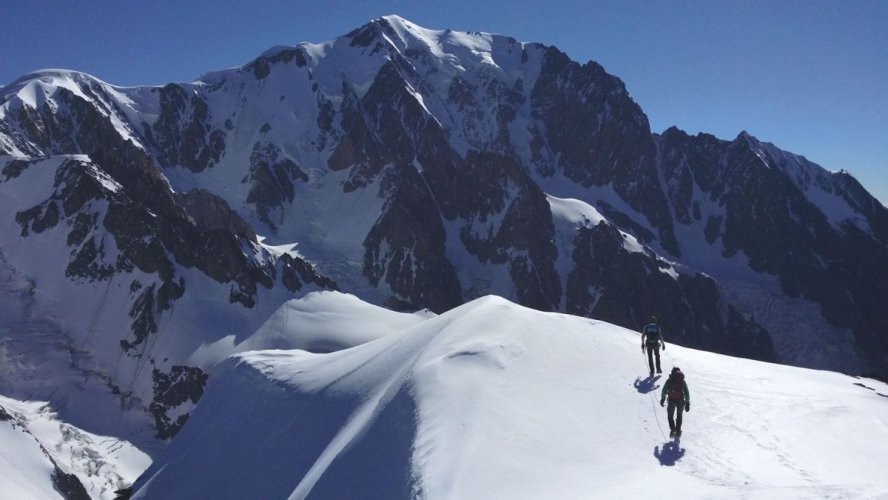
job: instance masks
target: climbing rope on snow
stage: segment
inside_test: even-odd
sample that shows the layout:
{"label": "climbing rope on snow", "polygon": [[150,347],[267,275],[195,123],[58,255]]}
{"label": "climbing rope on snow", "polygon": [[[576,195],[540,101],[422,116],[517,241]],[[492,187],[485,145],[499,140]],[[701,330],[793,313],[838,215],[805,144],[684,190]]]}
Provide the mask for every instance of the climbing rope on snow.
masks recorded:
{"label": "climbing rope on snow", "polygon": [[667,440],[666,436],[661,425],[660,420],[657,414],[657,409],[656,411],[657,403],[653,393],[656,391],[651,391],[649,394],[653,410],[654,416],[654,420],[656,423],[660,432],[661,436],[664,440]]}

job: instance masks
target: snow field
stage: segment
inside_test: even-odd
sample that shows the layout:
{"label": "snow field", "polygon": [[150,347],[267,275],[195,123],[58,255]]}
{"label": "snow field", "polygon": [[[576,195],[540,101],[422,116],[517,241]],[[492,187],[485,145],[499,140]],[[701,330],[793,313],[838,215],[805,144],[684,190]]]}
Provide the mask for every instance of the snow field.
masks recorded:
{"label": "snow field", "polygon": [[[743,498],[878,497],[888,491],[888,480],[881,469],[888,452],[881,444],[888,436],[888,387],[881,383],[830,373],[732,358],[667,344],[662,360],[665,373],[677,364],[686,373],[691,393],[691,412],[685,414],[684,435],[679,444],[669,441],[665,411],[657,402],[665,376],[650,382],[637,333],[598,321],[527,309],[490,295],[356,347],[323,355],[296,350],[246,352],[224,362],[188,425],[137,483],[137,498],[153,498],[193,489],[223,499],[247,492],[256,497],[320,498],[334,494],[434,498],[571,498],[656,496],[668,498],[736,497]],[[241,399],[249,408],[230,408]]]}
{"label": "snow field", "polygon": [[75,475],[93,499],[113,499],[117,489],[130,485],[150,463],[150,458],[126,441],[110,437],[92,434],[60,421],[44,402],[21,402],[0,395],[0,406],[11,419],[0,421],[0,499],[35,499],[64,498],[54,487],[51,479],[56,466],[64,473]]}

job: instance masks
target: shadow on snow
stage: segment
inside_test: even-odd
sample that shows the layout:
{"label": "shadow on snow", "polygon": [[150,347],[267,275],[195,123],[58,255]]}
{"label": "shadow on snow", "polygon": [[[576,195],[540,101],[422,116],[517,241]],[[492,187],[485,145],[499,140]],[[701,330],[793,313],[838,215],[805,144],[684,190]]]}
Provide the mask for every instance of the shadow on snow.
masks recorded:
{"label": "shadow on snow", "polygon": [[654,455],[658,460],[662,466],[674,466],[676,462],[682,458],[685,453],[685,449],[680,447],[680,443],[678,438],[663,444],[661,450],[660,446],[655,446]]}
{"label": "shadow on snow", "polygon": [[657,383],[660,378],[660,375],[656,375],[658,376],[648,377],[644,379],[637,378],[633,384],[635,388],[639,393],[644,394],[649,393],[660,387]]}

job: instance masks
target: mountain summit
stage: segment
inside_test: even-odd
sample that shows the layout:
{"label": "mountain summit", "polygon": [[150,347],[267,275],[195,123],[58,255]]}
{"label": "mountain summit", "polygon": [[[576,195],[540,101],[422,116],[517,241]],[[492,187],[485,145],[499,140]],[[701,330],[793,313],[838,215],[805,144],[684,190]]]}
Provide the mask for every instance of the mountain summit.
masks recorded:
{"label": "mountain summit", "polygon": [[[593,318],[636,330],[656,313],[669,343],[761,360],[854,373],[888,374],[888,211],[847,173],[834,173],[745,133],[728,141],[704,134],[691,136],[675,128],[656,135],[620,80],[594,62],[576,63],[554,47],[491,34],[425,29],[396,16],[384,16],[330,42],[273,48],[239,68],[207,73],[195,82],[149,87],[119,88],[79,72],[46,69],[0,89],[0,281],[4,367],[0,374],[0,394],[48,400],[64,419],[95,435],[129,436],[140,445],[176,435],[203,394],[214,360],[234,352],[272,317],[283,318],[287,301],[316,291],[339,290],[394,310],[445,312],[490,293],[531,308]],[[120,418],[96,417],[96,407],[112,409]]]}

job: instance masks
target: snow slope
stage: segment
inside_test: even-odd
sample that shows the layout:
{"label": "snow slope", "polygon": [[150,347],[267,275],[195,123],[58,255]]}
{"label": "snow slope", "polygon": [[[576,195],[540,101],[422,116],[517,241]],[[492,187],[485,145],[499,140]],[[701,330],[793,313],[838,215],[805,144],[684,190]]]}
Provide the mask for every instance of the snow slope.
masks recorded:
{"label": "snow slope", "polygon": [[114,499],[116,490],[129,486],[150,463],[149,457],[124,440],[91,434],[59,420],[44,402],[21,402],[0,395],[0,499],[30,499],[67,498],[54,486],[53,475],[73,475],[92,499]]}
{"label": "snow slope", "polygon": [[[712,498],[887,498],[888,386],[880,382],[832,373],[745,360],[668,345],[663,358],[664,371],[679,365],[687,375],[692,403],[680,442],[669,441],[665,413],[656,402],[664,377],[647,381],[637,333],[602,322],[524,308],[490,295],[353,348],[323,355],[294,349],[246,352],[224,361],[186,427],[136,483],[134,498],[506,498]],[[346,303],[326,302],[341,312]],[[359,323],[342,322],[343,328],[359,328]]]}

